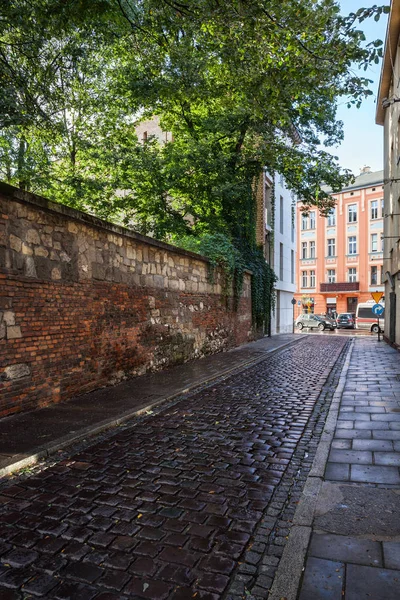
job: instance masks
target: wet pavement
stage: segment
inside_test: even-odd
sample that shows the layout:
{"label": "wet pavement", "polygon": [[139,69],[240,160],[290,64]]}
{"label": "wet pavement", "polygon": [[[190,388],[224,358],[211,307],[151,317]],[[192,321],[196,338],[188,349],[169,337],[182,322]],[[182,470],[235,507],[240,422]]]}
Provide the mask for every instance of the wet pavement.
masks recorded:
{"label": "wet pavement", "polygon": [[54,464],[43,465],[30,476],[15,477],[0,487],[0,599],[52,598],[62,599],[106,600],[131,598],[216,600],[220,598],[266,597],[286,541],[297,502],[311,466],[347,343],[345,337],[305,336],[302,340],[220,381],[169,403],[147,415],[137,418],[78,452]]}
{"label": "wet pavement", "polygon": [[366,339],[357,339],[354,343],[341,397],[338,415],[312,526],[312,532],[299,600],[399,600],[400,593],[400,358],[398,353],[387,345]]}

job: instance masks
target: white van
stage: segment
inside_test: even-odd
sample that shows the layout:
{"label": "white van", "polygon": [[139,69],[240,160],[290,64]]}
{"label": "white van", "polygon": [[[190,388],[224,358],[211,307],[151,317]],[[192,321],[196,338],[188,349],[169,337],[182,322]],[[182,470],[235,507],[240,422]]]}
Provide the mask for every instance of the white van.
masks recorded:
{"label": "white van", "polygon": [[[376,303],[372,300],[364,303],[358,303],[356,311],[356,329],[368,330],[375,333],[377,333],[379,329],[382,333],[384,329],[384,320],[385,310],[379,318],[379,327],[378,324],[378,317],[372,312],[372,308]],[[385,306],[383,300],[379,303]]]}

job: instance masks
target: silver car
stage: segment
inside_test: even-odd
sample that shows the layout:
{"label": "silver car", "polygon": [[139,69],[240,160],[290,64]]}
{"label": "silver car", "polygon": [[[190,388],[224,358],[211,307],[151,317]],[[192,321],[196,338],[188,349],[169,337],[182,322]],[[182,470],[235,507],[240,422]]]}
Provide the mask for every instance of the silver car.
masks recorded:
{"label": "silver car", "polygon": [[296,326],[298,330],[302,330],[303,328],[316,329],[323,331],[326,329],[334,330],[334,326],[331,319],[312,314],[301,314],[296,320]]}

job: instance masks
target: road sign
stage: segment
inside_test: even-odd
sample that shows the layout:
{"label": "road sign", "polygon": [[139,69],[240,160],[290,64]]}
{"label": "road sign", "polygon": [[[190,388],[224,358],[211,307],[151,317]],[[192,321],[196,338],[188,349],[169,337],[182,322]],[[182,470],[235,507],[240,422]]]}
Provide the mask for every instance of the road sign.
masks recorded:
{"label": "road sign", "polygon": [[379,317],[380,316],[383,314],[384,310],[384,309],[383,305],[379,304],[375,304],[372,308],[372,313]]}
{"label": "road sign", "polygon": [[301,302],[302,301],[298,300],[297,305],[300,306],[301,306]]}
{"label": "road sign", "polygon": [[383,292],[375,291],[377,292],[371,292],[371,295],[373,299],[378,304],[383,296]]}
{"label": "road sign", "polygon": [[296,301],[294,297],[291,301],[292,305],[296,305]]}

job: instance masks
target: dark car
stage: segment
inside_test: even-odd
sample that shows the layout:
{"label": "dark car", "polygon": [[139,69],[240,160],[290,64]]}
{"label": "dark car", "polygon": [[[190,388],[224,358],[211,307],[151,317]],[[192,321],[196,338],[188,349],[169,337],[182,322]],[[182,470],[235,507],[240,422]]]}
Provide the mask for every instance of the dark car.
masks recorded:
{"label": "dark car", "polygon": [[347,328],[354,329],[355,327],[355,314],[353,313],[340,313],[337,318],[336,323],[337,321],[337,327],[338,329],[343,328]]}
{"label": "dark car", "polygon": [[337,327],[336,320],[331,315],[327,314],[319,314],[315,315],[322,319],[325,323],[329,323],[330,327],[326,326],[331,329],[331,330]]}
{"label": "dark car", "polygon": [[321,331],[328,329],[333,330],[335,326],[330,319],[326,317],[322,317],[314,314],[301,314],[296,320],[296,325],[297,329],[302,330],[303,328],[314,329],[318,329]]}

